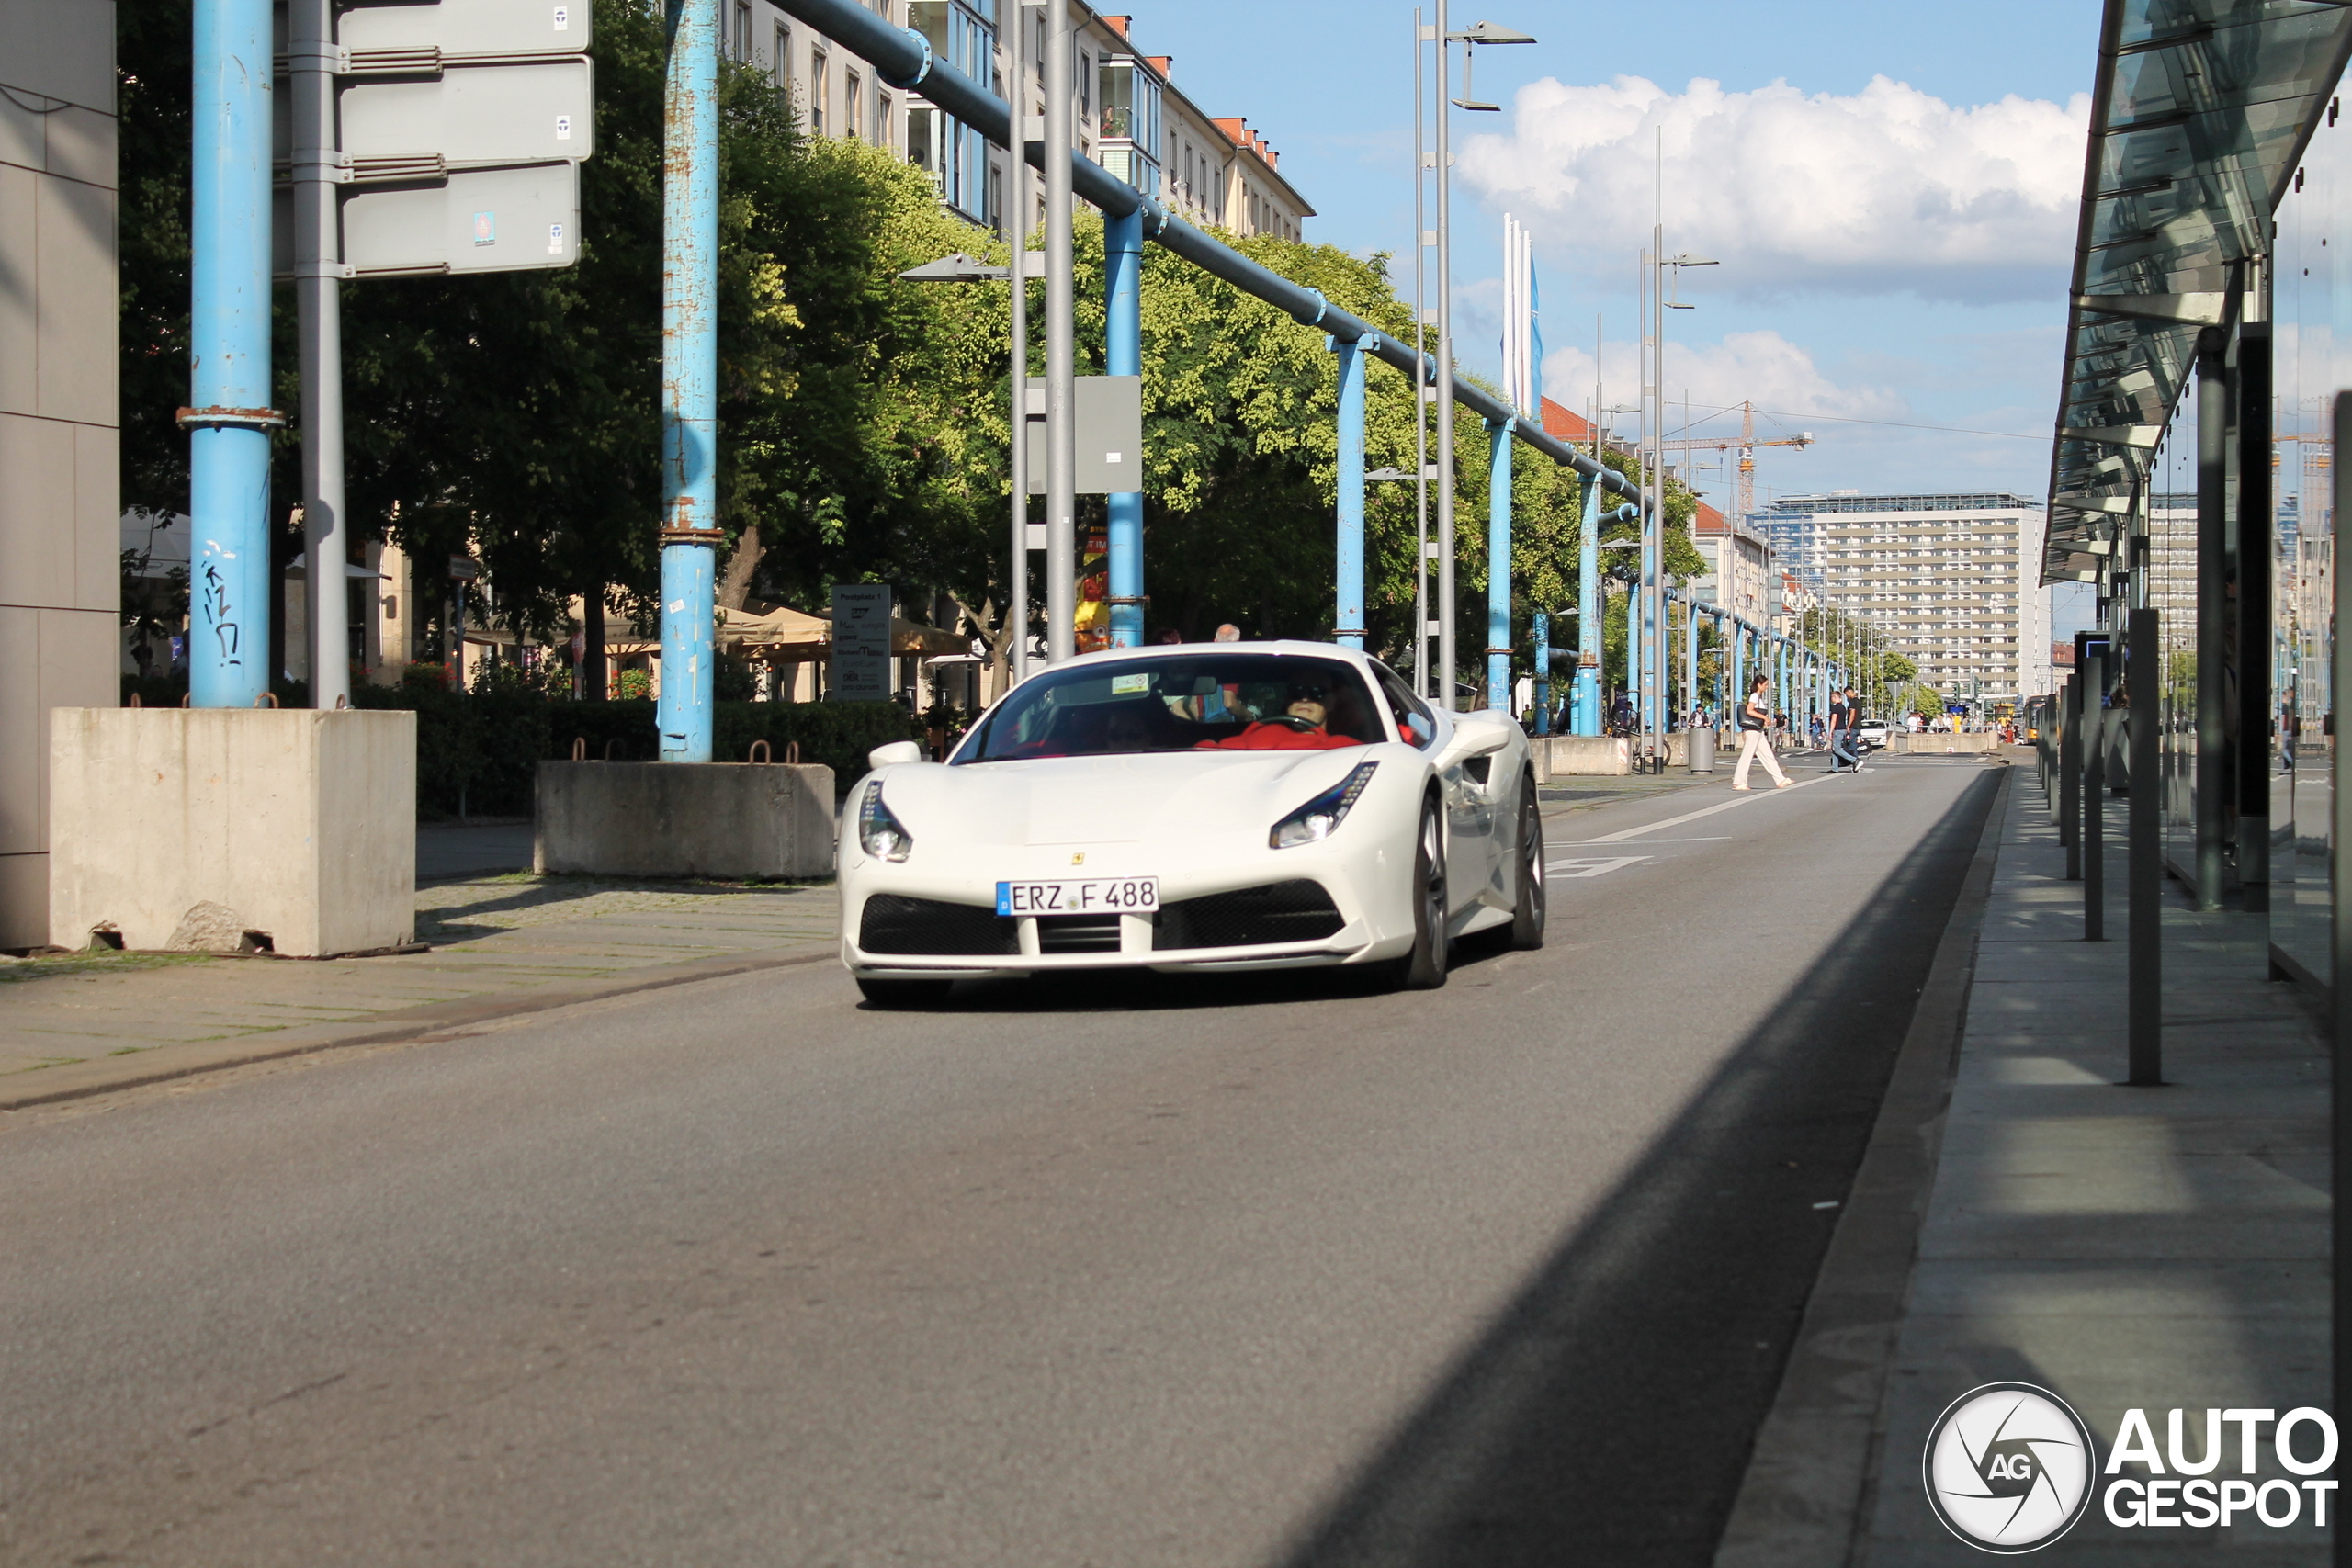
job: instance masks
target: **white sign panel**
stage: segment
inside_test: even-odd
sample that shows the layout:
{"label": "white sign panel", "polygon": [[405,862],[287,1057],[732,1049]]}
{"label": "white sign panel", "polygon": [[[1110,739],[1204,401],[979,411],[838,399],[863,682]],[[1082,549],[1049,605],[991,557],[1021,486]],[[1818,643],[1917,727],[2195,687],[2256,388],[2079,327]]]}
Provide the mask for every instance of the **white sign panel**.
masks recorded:
{"label": "white sign panel", "polygon": [[[1104,494],[1143,491],[1144,487],[1141,444],[1142,400],[1140,377],[1086,376],[1073,378],[1076,457],[1076,494]],[[1032,494],[1045,494],[1048,467],[1042,398],[1033,397],[1034,415],[1027,424],[1029,488]]]}
{"label": "white sign panel", "polygon": [[368,161],[395,161],[436,154],[451,166],[585,159],[594,152],[594,85],[592,62],[582,60],[447,69],[436,76],[407,79],[356,79],[345,81],[339,92],[340,150],[362,175]]}
{"label": "white sign panel", "polygon": [[442,56],[545,54],[585,51],[592,40],[592,6],[589,0],[429,0],[425,3],[356,5],[339,8],[337,43],[356,53],[437,49]]}
{"label": "white sign panel", "polygon": [[[336,187],[341,205],[344,263],[357,276],[491,272],[571,266],[578,258],[579,175],[577,164],[561,162],[507,168],[456,171],[441,180],[411,184]],[[274,233],[277,276],[292,276],[291,192],[279,189]]]}
{"label": "white sign panel", "polygon": [[890,699],[890,633],[892,615],[892,591],[888,584],[838,584],[831,590],[832,636],[829,697],[843,701],[885,701]]}

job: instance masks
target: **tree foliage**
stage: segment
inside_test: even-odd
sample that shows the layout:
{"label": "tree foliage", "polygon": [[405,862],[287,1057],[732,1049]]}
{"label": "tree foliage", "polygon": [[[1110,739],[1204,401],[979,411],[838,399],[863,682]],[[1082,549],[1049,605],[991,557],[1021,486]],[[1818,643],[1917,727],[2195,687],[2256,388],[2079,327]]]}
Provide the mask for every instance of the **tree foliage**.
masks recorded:
{"label": "tree foliage", "polygon": [[[888,581],[917,613],[942,595],[993,649],[1003,645],[1010,562],[1008,295],[1005,285],[925,285],[898,275],[956,250],[1003,260],[1009,246],[944,211],[928,176],[887,151],[805,134],[768,77],[734,63],[722,71],[718,520],[724,531],[723,598],[820,604],[834,581]],[[421,560],[468,549],[482,557],[490,595],[475,610],[543,636],[560,636],[568,600],[601,589],[650,626],[658,575],[662,27],[657,7],[600,0],[595,16],[597,155],[583,165],[580,261],[566,271],[354,282],[344,289],[348,505],[359,533],[394,537]],[[1258,634],[1327,637],[1334,619],[1337,366],[1326,334],[1156,247],[1147,247],[1142,281],[1148,620],[1193,637],[1229,619]],[[146,506],[186,506],[186,439],[169,422],[187,388],[188,35],[185,6],[122,6],[124,496]],[[1530,615],[1574,608],[1583,481],[1520,446],[1512,468],[1512,645],[1525,646]],[[1233,240],[1245,254],[1402,340],[1412,321],[1381,257],[1272,238]],[[1411,642],[1417,535],[1412,485],[1374,484],[1367,500],[1367,604],[1372,646],[1393,655]],[[1455,424],[1458,645],[1485,648],[1489,433],[1465,411]],[[1375,362],[1367,370],[1366,466],[1411,469],[1419,403],[1407,378]],[[1101,223],[1080,220],[1077,332],[1082,373],[1101,370]],[[1688,578],[1702,569],[1687,531],[1695,499],[1676,484],[1668,489],[1668,572]],[[298,409],[291,290],[278,295],[279,407]],[[297,431],[280,437],[277,517],[292,498]],[[1043,373],[1042,294],[1031,294],[1032,375]],[[1604,557],[1621,577],[1633,552]]]}

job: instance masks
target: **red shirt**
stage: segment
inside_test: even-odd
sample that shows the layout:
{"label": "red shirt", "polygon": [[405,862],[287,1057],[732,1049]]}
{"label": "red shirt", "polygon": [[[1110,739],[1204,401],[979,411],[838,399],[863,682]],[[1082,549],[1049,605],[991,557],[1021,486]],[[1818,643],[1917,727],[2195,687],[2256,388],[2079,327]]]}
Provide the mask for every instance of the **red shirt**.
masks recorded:
{"label": "red shirt", "polygon": [[1256,720],[1234,736],[1221,740],[1203,741],[1195,749],[1259,750],[1321,750],[1351,748],[1366,742],[1320,730],[1302,730],[1284,723]]}

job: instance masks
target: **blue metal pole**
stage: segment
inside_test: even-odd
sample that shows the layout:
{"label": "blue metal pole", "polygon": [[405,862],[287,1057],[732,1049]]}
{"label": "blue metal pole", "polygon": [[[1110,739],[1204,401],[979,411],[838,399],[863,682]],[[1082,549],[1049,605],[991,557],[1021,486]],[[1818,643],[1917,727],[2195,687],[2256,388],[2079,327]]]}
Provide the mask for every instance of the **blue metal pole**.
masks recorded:
{"label": "blue metal pole", "polygon": [[1584,483],[1584,506],[1580,528],[1578,596],[1577,664],[1572,687],[1570,729],[1576,735],[1597,736],[1602,732],[1599,668],[1603,644],[1603,620],[1599,571],[1599,530],[1603,486],[1589,477]]}
{"label": "blue metal pole", "polygon": [[1363,340],[1334,337],[1328,340],[1338,356],[1337,420],[1338,426],[1336,590],[1335,638],[1342,646],[1362,650],[1365,641],[1364,575],[1364,457],[1366,353],[1372,345]]}
{"label": "blue metal pole", "polygon": [[194,545],[189,661],[191,704],[206,707],[250,707],[270,686],[268,652],[273,605],[268,540],[269,426],[285,423],[271,408],[272,132],[273,30],[271,0],[197,0],[193,14],[193,57],[190,405],[179,419],[190,434],[190,487]]}
{"label": "blue metal pole", "polygon": [[1490,438],[1487,625],[1487,708],[1507,713],[1510,709],[1510,541],[1511,455],[1516,419],[1507,418],[1487,423]]}
{"label": "blue metal pole", "polygon": [[1550,621],[1547,612],[1535,611],[1532,617],[1534,667],[1533,684],[1535,702],[1535,734],[1543,736],[1550,734],[1551,677]]}
{"label": "blue metal pole", "polygon": [[1747,700],[1747,630],[1745,624],[1736,619],[1733,623],[1731,671],[1732,686],[1729,701],[1734,705],[1742,705]]}
{"label": "blue metal pole", "polygon": [[[1141,375],[1140,286],[1143,216],[1140,209],[1125,215],[1104,214],[1106,324],[1105,371],[1112,376]],[[1110,645],[1118,649],[1141,646],[1144,635],[1143,496],[1139,489],[1107,495],[1108,592]],[[1136,466],[1136,479],[1140,485],[1142,453],[1126,455]]]}
{"label": "blue metal pole", "polygon": [[662,761],[708,762],[713,757],[714,549],[718,540],[716,509],[718,124],[718,0],[670,0],[672,23],[665,89],[662,406],[662,472],[661,677],[657,712],[659,758]]}

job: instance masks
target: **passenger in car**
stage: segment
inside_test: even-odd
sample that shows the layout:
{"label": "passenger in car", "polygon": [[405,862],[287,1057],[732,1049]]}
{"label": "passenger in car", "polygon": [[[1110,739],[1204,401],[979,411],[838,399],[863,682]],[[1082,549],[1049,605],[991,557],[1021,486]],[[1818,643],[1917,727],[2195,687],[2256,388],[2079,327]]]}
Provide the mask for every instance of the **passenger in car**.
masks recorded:
{"label": "passenger in car", "polygon": [[1247,750],[1301,750],[1339,749],[1365,744],[1364,740],[1333,731],[1329,724],[1329,709],[1322,688],[1295,688],[1283,713],[1274,718],[1250,723],[1238,734],[1226,739],[1201,742],[1197,749]]}

